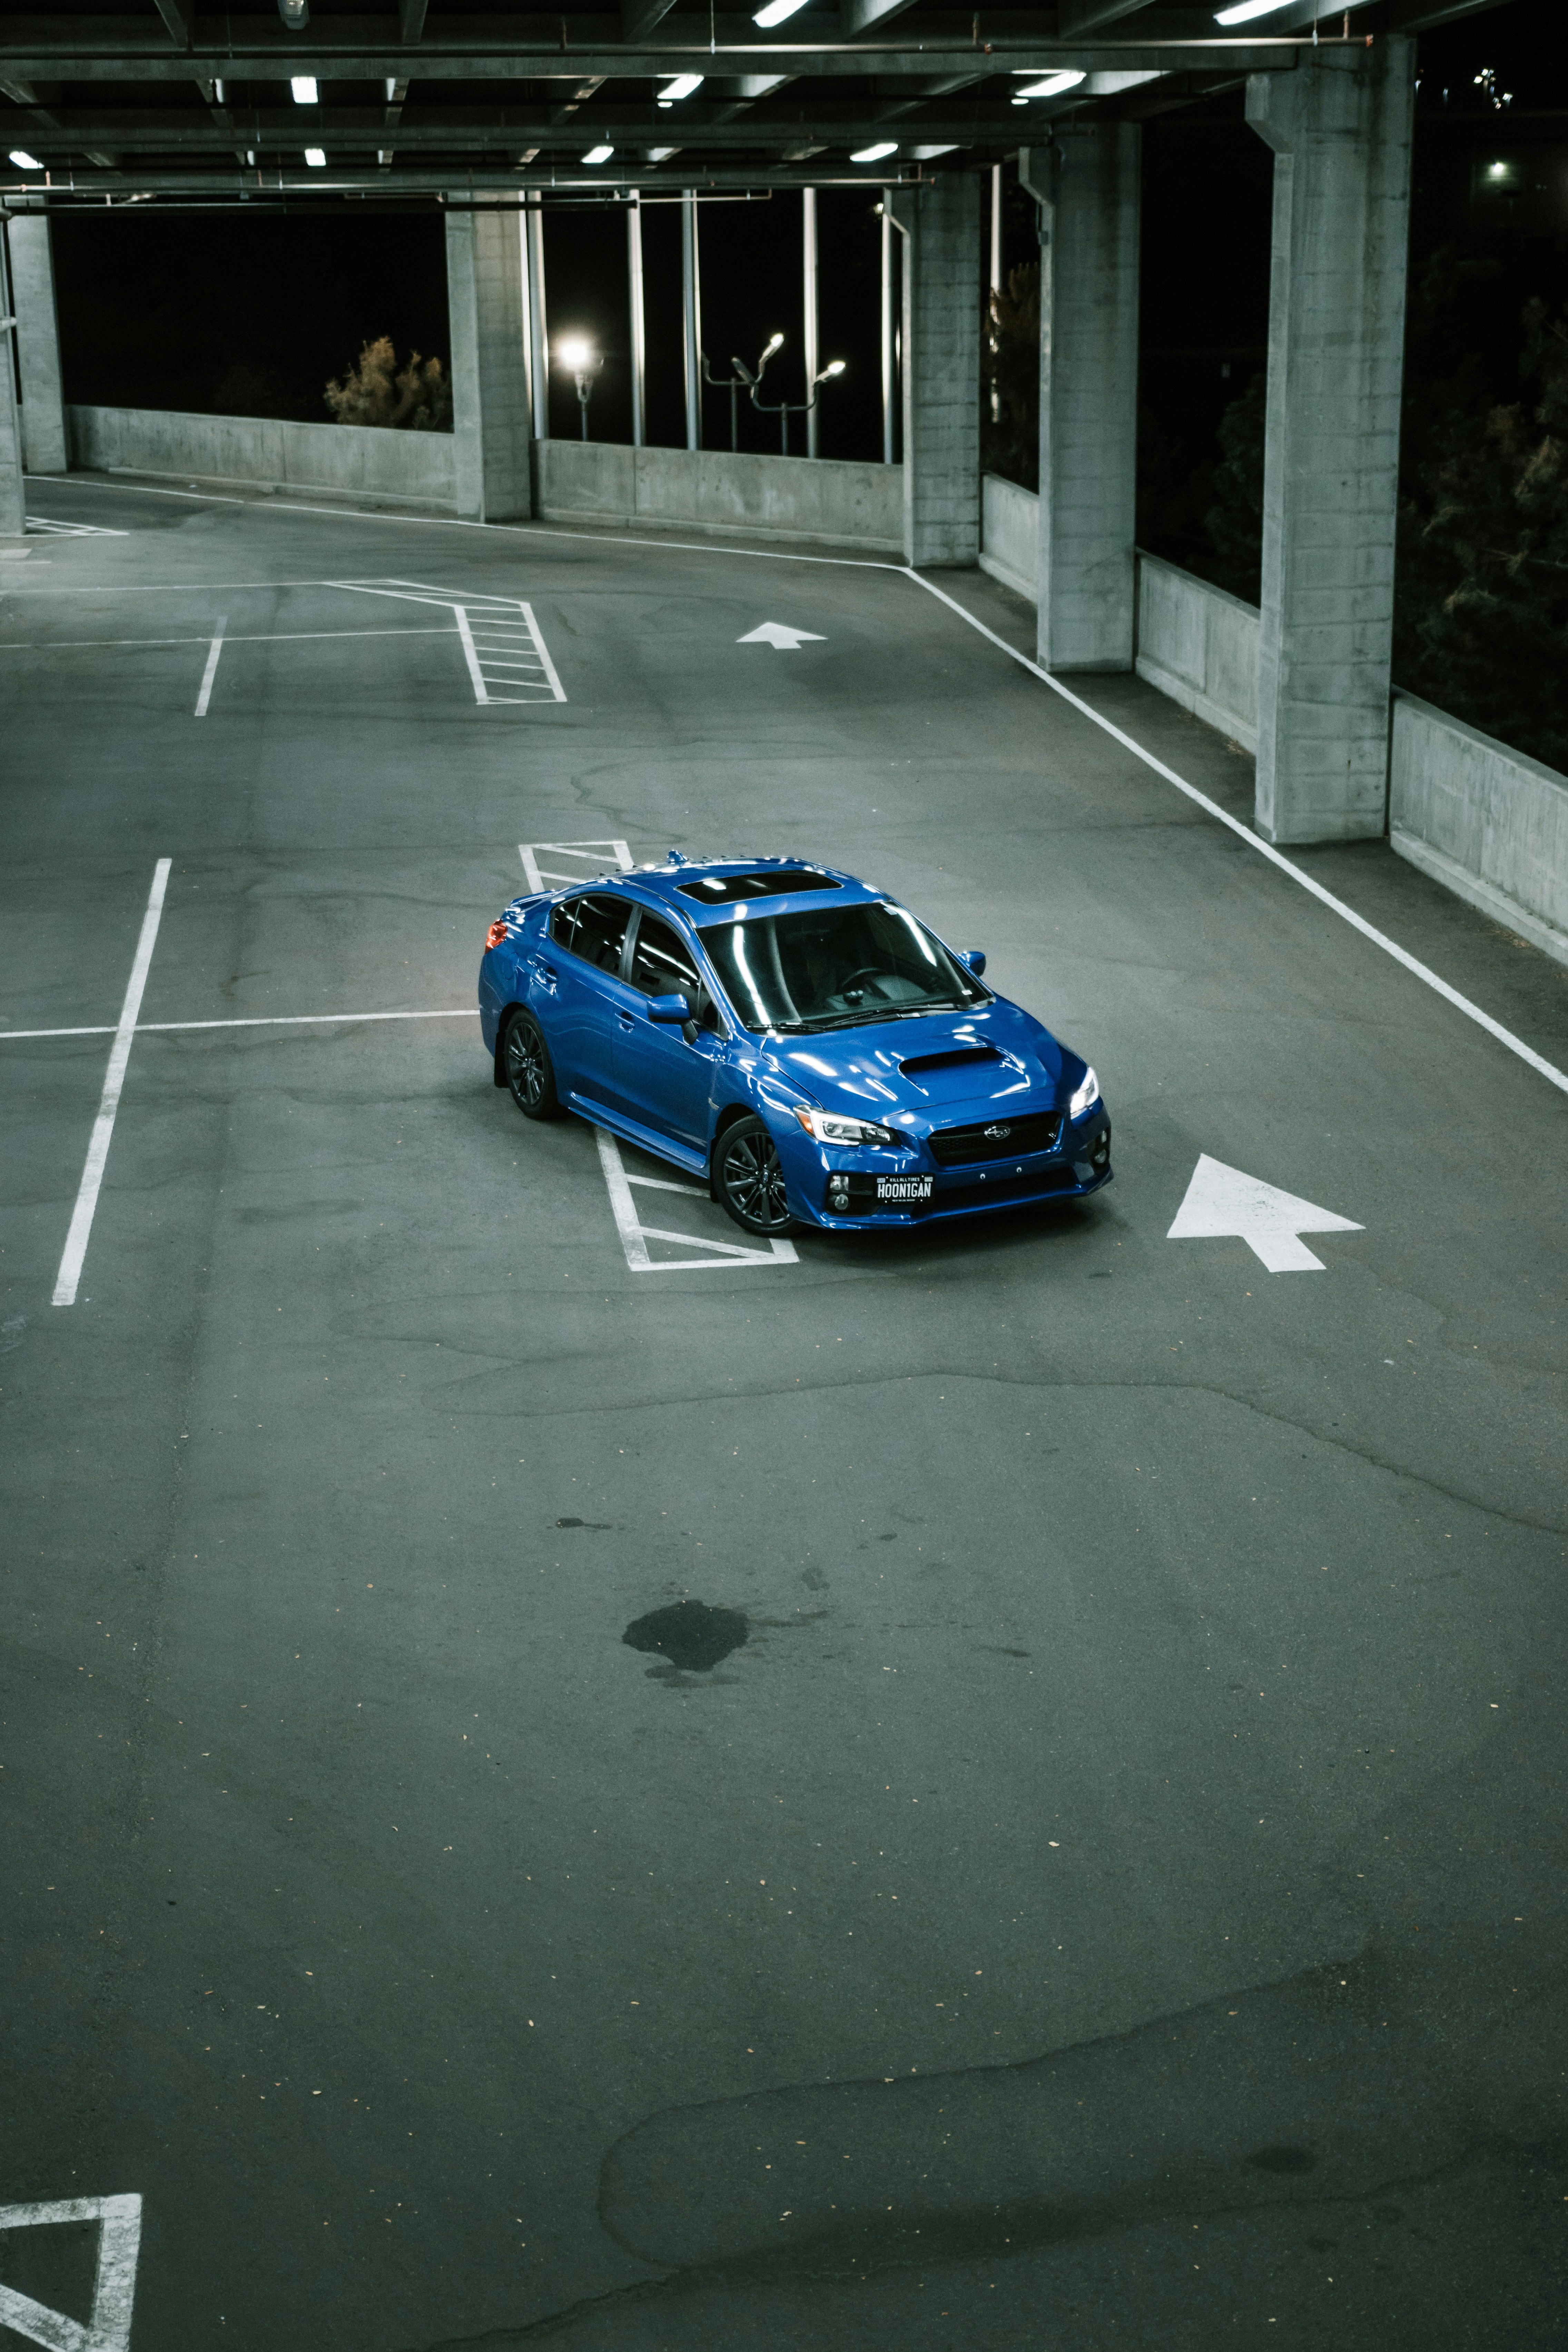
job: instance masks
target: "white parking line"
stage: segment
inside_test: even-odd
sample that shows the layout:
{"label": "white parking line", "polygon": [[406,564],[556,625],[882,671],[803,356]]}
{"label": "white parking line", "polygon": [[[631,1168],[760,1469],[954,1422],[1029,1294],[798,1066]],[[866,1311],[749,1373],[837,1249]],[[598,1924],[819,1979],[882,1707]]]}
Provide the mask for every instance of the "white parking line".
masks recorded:
{"label": "white parking line", "polygon": [[[595,879],[605,870],[606,861],[604,853],[608,852],[621,872],[630,871],[634,863],[626,841],[608,838],[594,841],[520,843],[520,856],[530,891],[537,895],[580,881]],[[570,861],[565,867],[542,865],[542,856]]]}
{"label": "white parking line", "polygon": [[194,715],[197,718],[206,715],[223,645],[227,615],[219,615],[216,632],[211,639],[208,656]]}
{"label": "white parking line", "polygon": [[100,2226],[90,2319],[85,2326],[10,2287],[0,2286],[0,2326],[55,2352],[129,2352],[143,2201],[139,2193],[0,2206],[0,2231],[44,2225],[78,2224],[96,2221]]}
{"label": "white parking line", "polygon": [[[417,625],[395,629],[363,629],[302,632],[227,633],[222,641],[226,644],[289,642],[416,635],[457,634],[455,629]],[[211,643],[205,634],[136,639],[9,641],[0,645],[0,653],[15,650],[45,650],[53,653],[89,648],[142,647]]]}
{"label": "white parking line", "polygon": [[[531,604],[525,600],[479,592],[467,593],[390,576],[381,579],[325,583],[348,591],[444,606],[453,612],[478,705],[524,704],[549,699],[564,703],[568,698],[541,635]],[[497,692],[498,687],[534,690]]]}
{"label": "white parking line", "polygon": [[41,534],[74,537],[126,536],[131,534],[124,530],[82,523],[76,523],[28,514],[25,518],[26,530]]}
{"label": "white parking line", "polygon": [[[778,1239],[764,1247],[707,1239],[698,1234],[644,1225],[639,1220],[630,1187],[635,1184],[650,1189],[690,1194],[704,1200],[709,1197],[703,1188],[641,1176],[627,1176],[616,1139],[605,1129],[595,1127],[595,1134],[611,1206],[629,1270],[638,1272],[731,1268],[738,1264],[771,1265],[799,1263],[793,1243]],[[709,1253],[702,1256],[655,1260],[647,1246],[650,1240]]]}
{"label": "white parking line", "polygon": [[104,1081],[104,1085],[53,1295],[52,1304],[68,1307],[75,1302],[145,985],[161,919],[172,860],[166,856],[158,861]]}

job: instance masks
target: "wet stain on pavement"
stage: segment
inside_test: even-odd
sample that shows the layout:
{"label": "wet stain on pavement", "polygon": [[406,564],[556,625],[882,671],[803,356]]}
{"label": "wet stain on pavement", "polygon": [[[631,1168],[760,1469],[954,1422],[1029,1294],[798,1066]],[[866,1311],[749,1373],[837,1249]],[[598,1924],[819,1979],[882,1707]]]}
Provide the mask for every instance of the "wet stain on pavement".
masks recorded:
{"label": "wet stain on pavement", "polygon": [[743,1612],[685,1599],[649,1612],[633,1621],[626,1629],[622,1641],[637,1650],[661,1654],[674,1666],[687,1672],[708,1672],[748,1639],[749,1622]]}

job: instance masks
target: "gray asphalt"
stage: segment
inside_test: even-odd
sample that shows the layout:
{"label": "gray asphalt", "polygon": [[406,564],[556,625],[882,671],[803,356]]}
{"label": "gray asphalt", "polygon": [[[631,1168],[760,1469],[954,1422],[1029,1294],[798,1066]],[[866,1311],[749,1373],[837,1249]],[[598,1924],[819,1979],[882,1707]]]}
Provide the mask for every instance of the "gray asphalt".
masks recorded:
{"label": "gray asphalt", "polygon": [[[499,2352],[538,2336],[597,2352],[1169,2347],[1561,2347],[1568,2133],[1564,1924],[1563,1096],[912,582],[889,569],[163,495],[80,479],[33,487],[43,512],[124,535],[40,540],[0,578],[0,1029],[114,1025],[158,857],[173,860],[143,1023],[342,1014],[319,1025],[138,1032],[76,1306],[49,1303],[110,1045],[106,1034],[1,1042],[6,2033],[2,2203],[140,2193],[137,2352]],[[790,852],[847,866],[902,897],[1099,1067],[1115,1123],[1117,1182],[1084,1208],[872,1241],[803,1236],[796,1264],[632,1272],[586,1127],[526,1125],[492,1084],[468,1008],[485,924],[522,884],[520,843],[619,839],[633,854]],[[1371,844],[1298,862],[1560,1066],[1568,1066],[1568,975]],[[568,699],[477,708],[456,636],[300,633],[450,628],[447,613],[324,583],[393,579],[530,601]],[[1166,1240],[1200,1152],[1336,1212],[1363,1229],[1309,1236],[1323,1271],[1270,1276],[1240,1239]],[[1201,789],[1245,813],[1250,763],[1135,679],[1102,679],[1085,696]],[[94,2227],[0,2231],[0,2283],[85,2318]],[[743,1612],[748,1638],[705,1672],[628,1646],[632,1621],[682,1598]],[[1026,608],[974,574],[941,583],[1009,643],[1027,644]],[[710,1203],[640,1192],[647,1222],[736,1241]],[[770,618],[819,634],[795,654],[736,641]],[[228,632],[205,718],[193,712],[217,615]]]}

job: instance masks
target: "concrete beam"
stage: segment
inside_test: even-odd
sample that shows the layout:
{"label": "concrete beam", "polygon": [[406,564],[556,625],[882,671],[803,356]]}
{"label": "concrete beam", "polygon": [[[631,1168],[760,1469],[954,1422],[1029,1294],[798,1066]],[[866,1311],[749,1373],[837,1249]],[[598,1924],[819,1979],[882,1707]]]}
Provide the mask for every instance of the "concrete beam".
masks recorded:
{"label": "concrete beam", "polygon": [[480,522],[528,517],[531,512],[530,466],[531,434],[521,215],[514,210],[481,206],[447,215],[446,241],[454,419],[456,500],[458,515]]}
{"label": "concrete beam", "polygon": [[979,176],[950,173],[922,186],[898,190],[892,197],[892,218],[904,236],[901,352],[905,557],[911,565],[973,565],[978,558],[980,532],[979,369],[982,271]]}
{"label": "concrete beam", "polygon": [[1384,825],[1397,480],[1414,100],[1414,43],[1397,36],[1359,51],[1341,50],[1247,86],[1247,121],[1275,152],[1257,766],[1257,824],[1271,842],[1310,842],[1381,835]]}
{"label": "concrete beam", "polygon": [[14,213],[9,227],[13,307],[16,317],[16,345],[22,393],[21,419],[23,453],[27,472],[37,474],[65,472],[69,465],[49,218],[40,210]]}
{"label": "concrete beam", "polygon": [[912,0],[840,0],[840,21],[844,38],[853,39],[874,25],[903,13],[912,4]]}
{"label": "concrete beam", "polygon": [[154,4],[171,39],[180,49],[189,49],[192,44],[194,18],[194,10],[185,0],[154,0]]}

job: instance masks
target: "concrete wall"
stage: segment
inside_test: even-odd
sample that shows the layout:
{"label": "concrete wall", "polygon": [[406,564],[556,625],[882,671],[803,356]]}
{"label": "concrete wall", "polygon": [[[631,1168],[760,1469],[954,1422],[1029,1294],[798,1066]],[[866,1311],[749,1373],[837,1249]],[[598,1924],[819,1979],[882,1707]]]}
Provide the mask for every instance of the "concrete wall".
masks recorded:
{"label": "concrete wall", "polygon": [[370,503],[383,501],[449,512],[454,509],[454,442],[451,435],[169,412],[72,405],[68,409],[73,465],[100,471],[126,470],[199,481],[330,493]]}
{"label": "concrete wall", "polygon": [[1038,543],[1038,496],[1002,477],[988,473],[983,476],[980,567],[1011,589],[1036,603]]}
{"label": "concrete wall", "polygon": [[1254,753],[1258,747],[1257,703],[1260,610],[1159,559],[1139,553],[1136,673]]}
{"label": "concrete wall", "polygon": [[903,499],[902,468],[879,464],[647,447],[548,439],[534,443],[535,511],[543,518],[566,520],[589,517],[606,523],[655,525],[776,540],[814,540],[899,557],[902,554]]}
{"label": "concrete wall", "polygon": [[1568,779],[1398,689],[1394,697],[1388,825],[1392,845],[1400,855],[1519,934],[1568,964]]}

